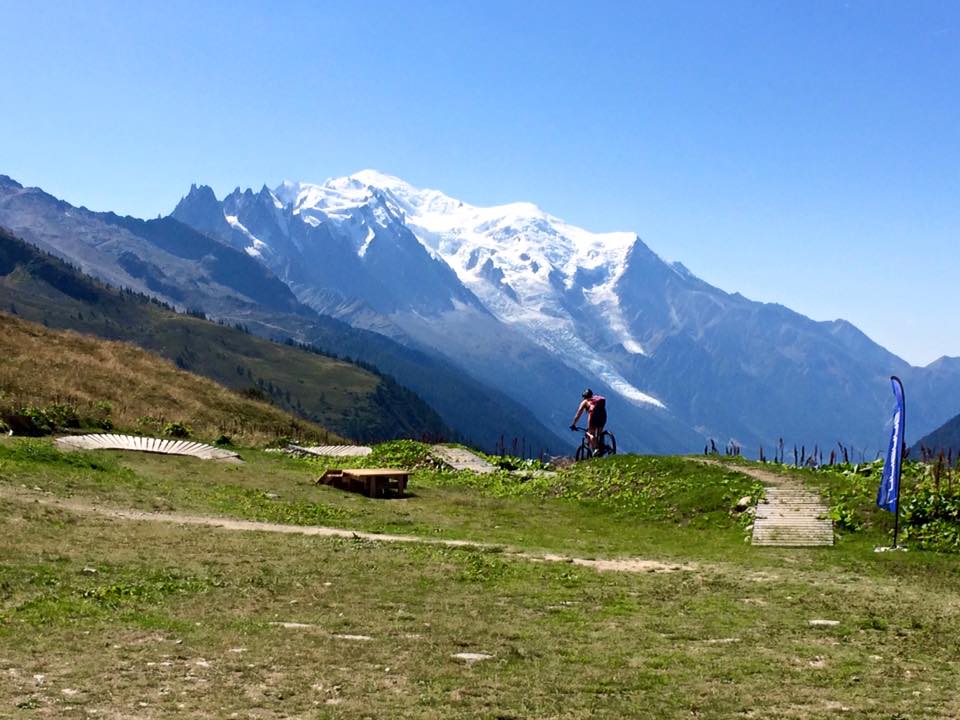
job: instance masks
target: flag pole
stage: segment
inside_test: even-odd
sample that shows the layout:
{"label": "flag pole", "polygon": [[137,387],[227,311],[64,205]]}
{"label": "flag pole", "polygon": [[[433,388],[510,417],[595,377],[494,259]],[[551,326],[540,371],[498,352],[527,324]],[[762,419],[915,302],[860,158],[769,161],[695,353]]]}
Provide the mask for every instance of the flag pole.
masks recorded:
{"label": "flag pole", "polygon": [[902,383],[898,376],[891,376],[891,380],[897,383],[900,387],[901,407],[901,431],[900,435],[901,449],[901,462],[897,464],[896,505],[893,544],[893,549],[897,549],[900,508],[900,501],[902,477],[902,466],[906,448],[905,438],[906,420],[906,406],[905,395]]}

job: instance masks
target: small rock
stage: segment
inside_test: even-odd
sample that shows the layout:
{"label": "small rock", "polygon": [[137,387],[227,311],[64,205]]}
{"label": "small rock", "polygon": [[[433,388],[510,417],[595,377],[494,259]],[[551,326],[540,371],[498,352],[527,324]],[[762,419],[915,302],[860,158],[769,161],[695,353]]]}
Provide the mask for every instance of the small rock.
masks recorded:
{"label": "small rock", "polygon": [[840,624],[840,622],[836,620],[820,619],[812,619],[808,621],[808,625],[815,626],[836,626]]}
{"label": "small rock", "polygon": [[364,635],[342,634],[334,634],[333,637],[340,639],[346,640],[357,641],[370,641],[374,638]]}
{"label": "small rock", "polygon": [[743,512],[752,506],[752,498],[749,496],[743,496],[736,504],[734,507],[735,512]]}
{"label": "small rock", "polygon": [[464,652],[460,653],[456,653],[450,656],[459,660],[463,660],[466,664],[470,665],[477,662],[494,658],[493,656],[485,653],[477,653]]}
{"label": "small rock", "polygon": [[35,680],[36,685],[40,685],[44,684],[45,679],[45,675],[43,674],[36,674],[33,676],[34,682]]}
{"label": "small rock", "polygon": [[317,626],[310,624],[295,622],[278,622],[269,623],[270,625],[282,627],[290,629],[300,629],[313,628]]}
{"label": "small rock", "polygon": [[280,498],[280,495],[272,492],[267,492],[269,493],[265,493],[265,497],[269,498],[267,499],[275,500]]}
{"label": "small rock", "polygon": [[81,569],[82,574],[90,575],[94,575],[98,573],[97,568],[87,566]]}
{"label": "small rock", "polygon": [[61,691],[62,694],[69,697],[78,695],[80,691],[75,689],[69,688],[63,688]]}

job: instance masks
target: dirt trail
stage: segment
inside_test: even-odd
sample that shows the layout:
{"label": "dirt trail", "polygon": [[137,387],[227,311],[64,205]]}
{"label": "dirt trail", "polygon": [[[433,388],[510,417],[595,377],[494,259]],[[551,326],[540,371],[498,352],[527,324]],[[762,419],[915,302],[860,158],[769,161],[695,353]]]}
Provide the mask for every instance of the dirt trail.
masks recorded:
{"label": "dirt trail", "polygon": [[203,526],[234,531],[261,532],[356,539],[392,543],[419,543],[455,547],[502,550],[505,556],[536,562],[564,562],[600,571],[630,572],[634,573],[694,571],[700,567],[690,563],[675,563],[639,558],[589,559],[556,554],[539,554],[526,552],[491,543],[415,536],[374,533],[324,526],[303,526],[211,516],[168,512],[155,512],[101,505],[70,498],[59,498],[46,493],[26,489],[0,485],[0,499],[24,503],[33,503],[78,514],[97,515],[115,520]]}

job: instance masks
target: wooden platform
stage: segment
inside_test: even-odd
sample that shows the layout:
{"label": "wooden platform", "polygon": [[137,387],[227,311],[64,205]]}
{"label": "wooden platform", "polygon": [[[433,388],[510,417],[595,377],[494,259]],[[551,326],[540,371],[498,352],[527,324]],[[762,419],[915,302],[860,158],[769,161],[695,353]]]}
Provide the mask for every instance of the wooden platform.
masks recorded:
{"label": "wooden platform", "polygon": [[372,498],[384,498],[390,495],[397,497],[402,497],[406,489],[409,476],[409,472],[405,470],[382,468],[363,468],[361,469],[328,470],[317,480],[317,484],[324,484],[353,492],[360,492]]}

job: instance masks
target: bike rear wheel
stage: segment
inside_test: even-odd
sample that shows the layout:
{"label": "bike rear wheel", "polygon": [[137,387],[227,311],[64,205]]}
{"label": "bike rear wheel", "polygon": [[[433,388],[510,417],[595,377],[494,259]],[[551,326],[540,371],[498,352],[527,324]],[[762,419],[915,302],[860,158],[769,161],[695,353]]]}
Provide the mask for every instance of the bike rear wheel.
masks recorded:
{"label": "bike rear wheel", "polygon": [[604,455],[615,455],[617,452],[617,448],[615,436],[611,433],[607,431],[604,431],[601,436],[601,445]]}

